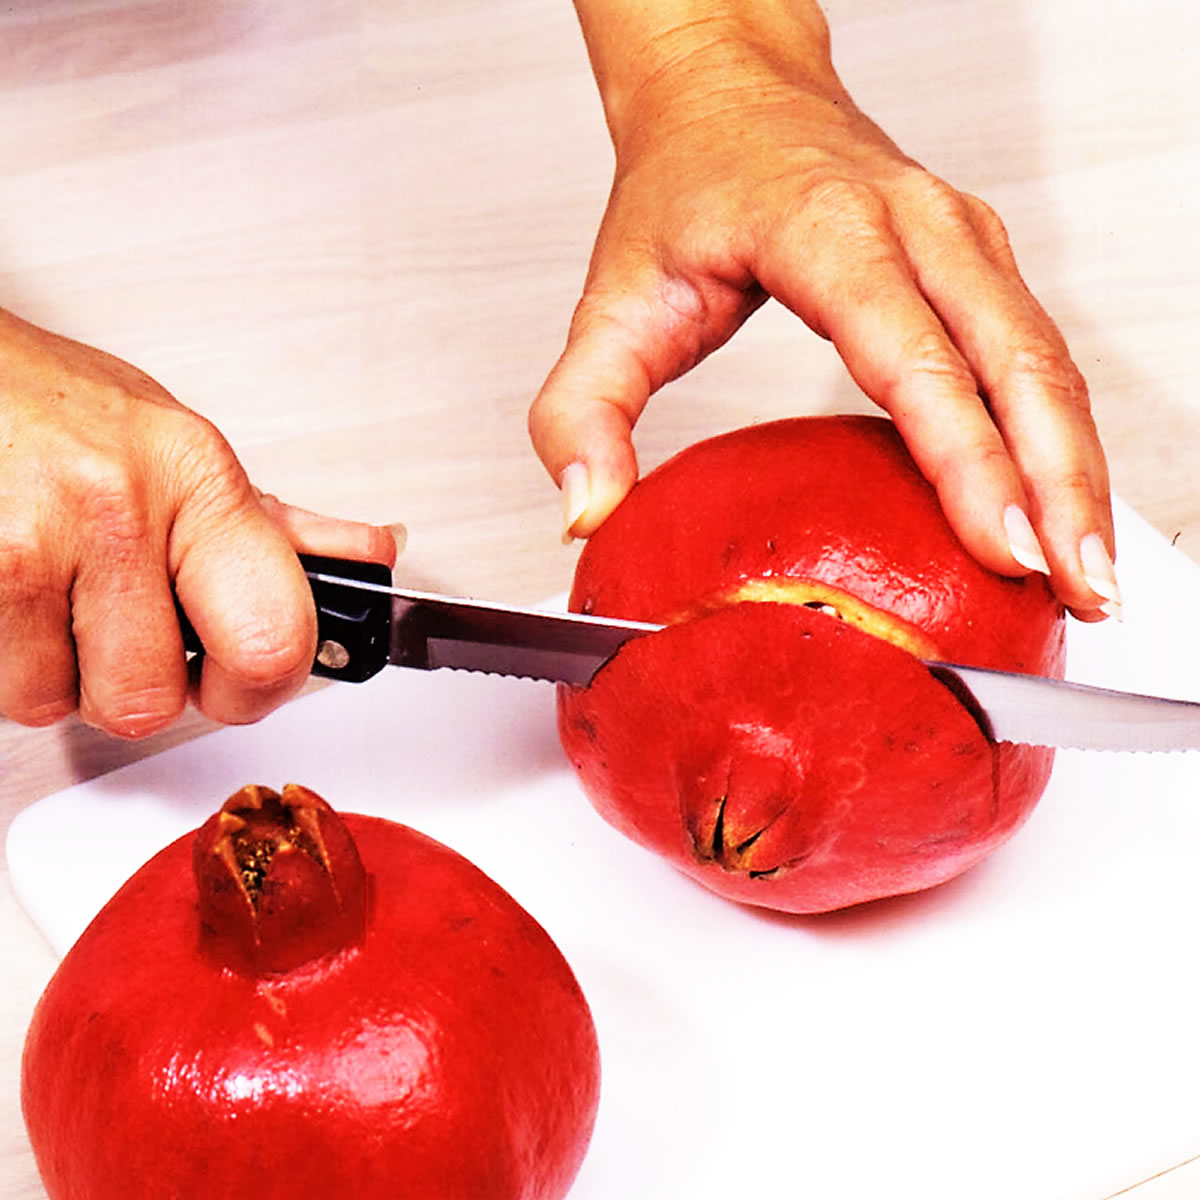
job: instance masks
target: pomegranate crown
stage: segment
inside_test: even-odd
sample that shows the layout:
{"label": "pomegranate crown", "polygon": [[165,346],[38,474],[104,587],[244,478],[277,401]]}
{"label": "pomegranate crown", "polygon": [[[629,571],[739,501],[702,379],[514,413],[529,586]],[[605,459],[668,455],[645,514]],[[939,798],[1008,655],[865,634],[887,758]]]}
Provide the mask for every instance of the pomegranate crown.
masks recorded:
{"label": "pomegranate crown", "polygon": [[366,873],[353,839],[338,815],[323,798],[299,784],[286,784],[281,793],[253,784],[236,791],[197,832],[193,845],[193,868],[197,889],[202,944],[225,967],[255,974],[279,974],[362,942],[366,915]]}

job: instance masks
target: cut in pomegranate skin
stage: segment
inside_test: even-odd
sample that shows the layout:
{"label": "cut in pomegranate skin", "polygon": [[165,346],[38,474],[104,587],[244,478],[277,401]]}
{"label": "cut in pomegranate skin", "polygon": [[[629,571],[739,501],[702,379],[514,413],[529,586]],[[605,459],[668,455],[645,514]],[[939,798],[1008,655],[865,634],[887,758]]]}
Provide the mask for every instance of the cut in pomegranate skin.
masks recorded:
{"label": "cut in pomegranate skin", "polygon": [[818,912],[934,886],[966,870],[1013,834],[1042,795],[1054,758],[1048,749],[991,743],[969,711],[919,660],[938,659],[1062,677],[1065,617],[1042,577],[1004,578],[981,567],[961,546],[890,422],[872,417],[798,418],[744,429],[691,447],[646,476],[589,542],[579,560],[570,606],[575,611],[669,623],[665,631],[629,642],[586,688],[559,687],[560,738],[593,805],[612,824],[721,895],[745,902],[792,912]]}
{"label": "cut in pomegranate skin", "polygon": [[231,1200],[325,1200],[345,1194],[360,1200],[562,1200],[585,1154],[598,1103],[598,1048],[588,1006],[569,967],[545,932],[508,894],[458,854],[409,828],[377,818],[336,813],[310,791],[289,785],[280,796],[266,788],[243,788],[202,829],[165,848],[128,881],[69,951],[39,1002],[25,1043],[21,1097],[28,1131],[50,1200]]}

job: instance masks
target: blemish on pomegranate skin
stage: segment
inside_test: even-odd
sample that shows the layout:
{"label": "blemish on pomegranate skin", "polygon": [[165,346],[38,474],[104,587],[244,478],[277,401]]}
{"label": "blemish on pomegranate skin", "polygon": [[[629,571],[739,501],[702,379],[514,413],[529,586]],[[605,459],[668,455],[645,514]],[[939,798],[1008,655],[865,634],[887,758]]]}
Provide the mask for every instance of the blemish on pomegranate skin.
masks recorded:
{"label": "blemish on pomegranate skin", "polygon": [[265,1002],[276,1015],[282,1018],[287,1017],[287,1008],[285,1000],[280,996],[268,989],[263,989],[260,994]]}

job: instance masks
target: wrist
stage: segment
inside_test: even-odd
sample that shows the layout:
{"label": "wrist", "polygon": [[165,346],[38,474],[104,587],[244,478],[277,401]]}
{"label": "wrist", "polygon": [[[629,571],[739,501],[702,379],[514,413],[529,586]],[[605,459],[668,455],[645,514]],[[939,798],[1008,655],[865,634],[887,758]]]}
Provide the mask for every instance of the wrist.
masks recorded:
{"label": "wrist", "polygon": [[698,102],[720,102],[720,94],[757,81],[783,82],[819,93],[845,95],[831,62],[828,25],[815,0],[654,0],[574,0],[614,144],[620,154],[623,143],[636,136],[639,127],[669,109],[684,110]]}

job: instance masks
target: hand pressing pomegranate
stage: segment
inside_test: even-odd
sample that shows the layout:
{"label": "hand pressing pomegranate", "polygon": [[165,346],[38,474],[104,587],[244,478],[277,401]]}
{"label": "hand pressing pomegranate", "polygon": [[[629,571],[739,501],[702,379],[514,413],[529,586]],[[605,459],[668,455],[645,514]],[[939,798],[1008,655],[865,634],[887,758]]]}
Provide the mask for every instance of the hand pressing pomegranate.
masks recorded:
{"label": "hand pressing pomegranate", "polygon": [[36,1008],[23,1055],[22,1101],[29,1134],[50,1200],[328,1200],[343,1195],[365,1200],[555,1200],[565,1195],[585,1154],[598,1103],[598,1050],[589,1009],[570,969],[544,930],[503,890],[458,854],[406,827],[367,816],[337,815],[319,796],[290,784],[279,794],[263,787],[243,787],[198,832],[172,843],[136,873],[100,913],[64,959]]}
{"label": "hand pressing pomegranate", "polygon": [[1052,750],[992,743],[973,715],[919,660],[933,659],[1062,677],[1065,616],[1042,577],[1004,578],[981,567],[960,545],[889,420],[846,416],[796,419],[751,427],[692,446],[647,475],[588,543],[579,560],[569,607],[576,611],[669,624],[667,630],[628,642],[586,688],[559,687],[560,739],[594,805],[613,825],[726,897],[778,910],[816,913],[936,885],[971,867],[1016,831],[1042,794],[1052,766]]}

